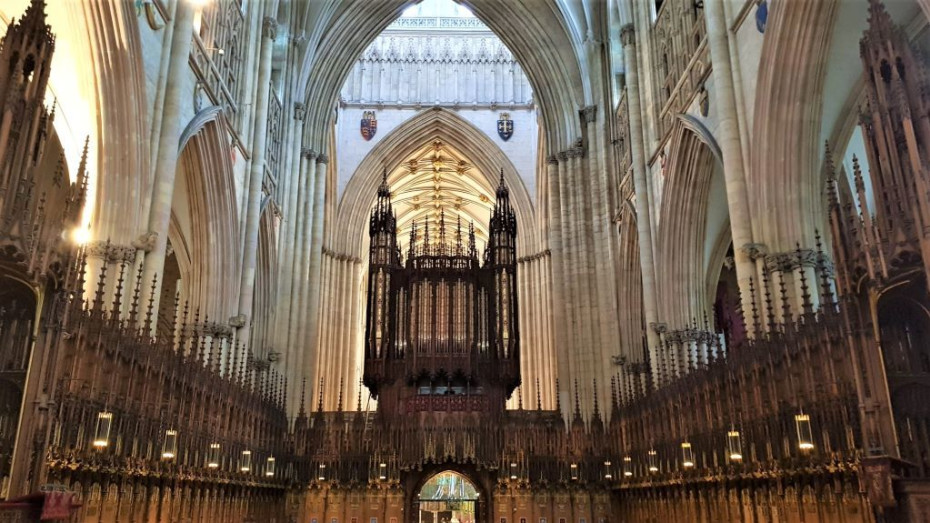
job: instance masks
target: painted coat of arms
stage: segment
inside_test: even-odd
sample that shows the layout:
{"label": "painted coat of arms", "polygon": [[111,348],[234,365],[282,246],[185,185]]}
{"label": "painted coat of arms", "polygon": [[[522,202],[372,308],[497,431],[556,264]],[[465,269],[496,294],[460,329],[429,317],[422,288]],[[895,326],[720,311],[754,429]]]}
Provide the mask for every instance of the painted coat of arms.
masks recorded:
{"label": "painted coat of arms", "polygon": [[513,128],[514,126],[513,121],[510,117],[509,113],[500,113],[500,117],[497,123],[497,130],[500,137],[505,141],[509,140],[513,133]]}
{"label": "painted coat of arms", "polygon": [[367,141],[375,136],[377,129],[377,119],[374,111],[365,111],[361,120],[360,127],[360,131],[363,138]]}

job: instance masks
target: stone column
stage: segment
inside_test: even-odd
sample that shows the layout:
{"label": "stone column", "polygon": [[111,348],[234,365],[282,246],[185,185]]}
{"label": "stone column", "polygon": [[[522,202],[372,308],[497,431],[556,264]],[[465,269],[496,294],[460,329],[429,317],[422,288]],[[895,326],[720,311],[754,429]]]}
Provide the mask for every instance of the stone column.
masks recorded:
{"label": "stone column", "polygon": [[755,264],[748,254],[753,247],[752,226],[738,123],[738,116],[728,43],[728,29],[724,14],[723,0],[708,0],[705,4],[705,16],[709,49],[711,57],[715,96],[719,124],[717,135],[723,157],[725,181],[737,277],[740,291],[744,322],[748,335],[753,336],[752,307],[755,297],[749,291],[749,281],[755,274]]}
{"label": "stone column", "polygon": [[[298,395],[304,373],[302,372],[304,357],[299,337],[299,333],[304,322],[300,321],[302,316],[301,300],[303,291],[306,287],[308,236],[310,213],[306,210],[311,207],[312,196],[309,192],[313,184],[311,169],[315,168],[315,153],[307,148],[300,150],[299,175],[291,192],[295,193],[294,204],[290,212],[292,226],[285,241],[290,244],[288,248],[290,256],[287,266],[281,276],[284,281],[281,303],[287,303],[286,310],[277,312],[285,317],[282,326],[284,331],[281,335],[289,355],[287,364],[292,372],[296,370],[297,374],[293,374],[292,392]],[[297,408],[296,402],[293,408]]]}
{"label": "stone column", "polygon": [[305,352],[309,353],[308,363],[305,370],[308,375],[318,374],[317,369],[320,362],[320,353],[322,345],[319,341],[321,268],[323,232],[323,219],[325,208],[325,185],[327,174],[328,157],[320,154],[316,159],[316,172],[313,178],[313,201],[309,252],[308,279],[307,283],[309,291],[307,300],[304,304],[303,311],[303,320],[307,325],[306,335],[300,341]]}
{"label": "stone column", "polygon": [[291,281],[292,286],[291,309],[289,323],[288,344],[296,354],[301,376],[306,376],[305,367],[307,360],[307,337],[308,329],[305,310],[309,292],[308,269],[311,250],[310,238],[312,222],[317,153],[313,149],[303,148],[301,154],[301,177],[298,187],[300,194],[299,208],[294,211],[299,214],[298,227],[295,237],[295,258]]}
{"label": "stone column", "polygon": [[[155,165],[153,188],[148,225],[148,247],[144,262],[143,277],[143,304],[153,299],[154,311],[158,311],[161,281],[163,274],[176,171],[180,152],[178,144],[181,130],[181,117],[182,97],[185,93],[186,81],[193,30],[194,6],[190,0],[179,0],[177,4],[170,54],[170,59],[163,103],[162,120]],[[158,282],[153,295],[151,283],[157,275]],[[157,321],[152,324],[154,329]]]}
{"label": "stone column", "polygon": [[[554,332],[555,336],[554,343],[560,350],[556,351],[557,361],[557,374],[568,372],[568,351],[564,350],[566,345],[565,333],[568,328],[567,323],[569,316],[566,315],[566,305],[564,285],[564,269],[565,257],[561,231],[560,190],[558,160],[556,156],[552,154],[547,161],[547,189],[548,203],[547,207],[549,231],[548,238],[548,245],[552,255],[552,261],[550,265],[550,281],[552,281],[552,298],[551,303],[552,323],[558,326]],[[557,396],[562,393],[558,390],[554,390]],[[560,399],[567,401],[567,395]]]}
{"label": "stone column", "polygon": [[621,38],[623,45],[626,70],[625,78],[629,115],[631,151],[635,197],[636,217],[643,291],[643,308],[647,341],[653,375],[657,376],[658,355],[656,351],[659,343],[659,338],[654,328],[658,323],[657,300],[653,253],[653,242],[644,141],[644,136],[634,28],[631,23],[621,28]]}
{"label": "stone column", "polygon": [[252,152],[246,214],[244,246],[238,310],[246,322],[245,326],[248,330],[252,323],[252,310],[258,245],[261,204],[263,193],[262,188],[265,171],[265,153],[267,138],[267,118],[269,102],[272,52],[277,30],[277,21],[271,17],[265,17],[263,21],[259,69],[257,80],[258,84],[255,106],[255,117],[253,129]]}

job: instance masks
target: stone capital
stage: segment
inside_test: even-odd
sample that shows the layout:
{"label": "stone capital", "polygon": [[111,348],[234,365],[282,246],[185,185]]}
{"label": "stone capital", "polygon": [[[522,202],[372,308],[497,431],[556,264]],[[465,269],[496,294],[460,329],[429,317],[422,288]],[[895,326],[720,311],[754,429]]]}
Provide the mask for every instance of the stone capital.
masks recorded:
{"label": "stone capital", "polygon": [[277,26],[278,28],[277,20],[271,17],[264,17],[262,25],[262,36],[271,40],[275,40],[277,35]]}
{"label": "stone capital", "polygon": [[301,151],[301,155],[305,158],[311,160],[313,160],[317,158],[318,154],[316,151],[310,148],[304,147]]}
{"label": "stone capital", "polygon": [[547,161],[548,164],[557,164],[559,160],[557,155],[553,154],[548,156]]}
{"label": "stone capital", "polygon": [[329,159],[327,155],[323,154],[319,154],[316,159],[317,164],[328,164]]}
{"label": "stone capital", "polygon": [[620,28],[620,35],[621,41],[623,46],[631,45],[635,45],[635,30],[633,24],[629,23]]}
{"label": "stone capital", "polygon": [[247,316],[243,314],[241,314],[234,316],[230,317],[228,322],[231,328],[240,328],[245,326],[247,322]]}

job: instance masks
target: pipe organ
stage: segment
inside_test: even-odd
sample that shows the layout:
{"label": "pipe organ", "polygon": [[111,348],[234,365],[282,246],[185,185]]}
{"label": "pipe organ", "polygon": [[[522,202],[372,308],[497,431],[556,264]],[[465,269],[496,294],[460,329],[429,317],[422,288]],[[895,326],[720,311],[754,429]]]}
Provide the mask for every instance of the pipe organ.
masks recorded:
{"label": "pipe organ", "polygon": [[403,254],[397,243],[397,226],[385,173],[370,220],[370,263],[366,320],[364,383],[380,401],[379,406],[386,413],[411,412],[422,396],[462,396],[486,398],[473,405],[489,405],[494,412],[503,410],[505,401],[519,384],[519,337],[516,292],[516,220],[502,176],[497,192],[497,202],[490,219],[490,234],[483,257],[479,256],[473,224],[466,229],[459,219],[453,226],[446,223],[444,213],[437,214],[431,228],[429,219],[412,226],[407,251]]}

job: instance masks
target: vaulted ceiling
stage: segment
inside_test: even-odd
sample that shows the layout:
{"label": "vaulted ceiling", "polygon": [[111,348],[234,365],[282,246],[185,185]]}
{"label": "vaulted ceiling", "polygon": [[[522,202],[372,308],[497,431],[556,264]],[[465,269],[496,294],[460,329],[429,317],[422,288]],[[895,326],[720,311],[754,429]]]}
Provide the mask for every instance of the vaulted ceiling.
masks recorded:
{"label": "vaulted ceiling", "polygon": [[418,149],[389,171],[388,180],[392,190],[391,199],[398,221],[398,240],[404,250],[408,245],[411,226],[416,221],[418,231],[422,234],[423,226],[428,222],[435,242],[440,230],[440,222],[444,220],[447,240],[453,241],[457,222],[461,224],[465,232],[470,223],[474,223],[477,242],[480,250],[487,237],[488,222],[493,204],[494,189],[488,185],[488,179],[494,179],[493,173],[483,173],[461,153],[440,139],[434,139]]}

